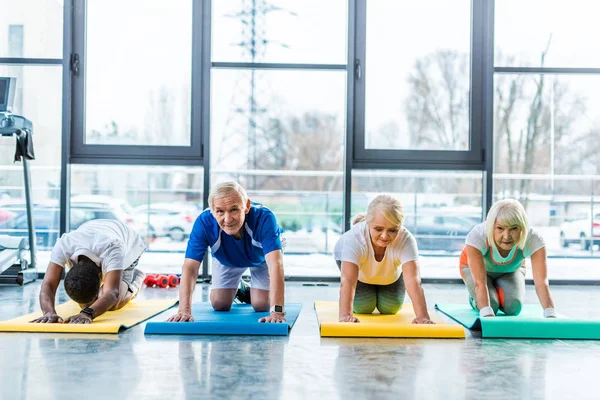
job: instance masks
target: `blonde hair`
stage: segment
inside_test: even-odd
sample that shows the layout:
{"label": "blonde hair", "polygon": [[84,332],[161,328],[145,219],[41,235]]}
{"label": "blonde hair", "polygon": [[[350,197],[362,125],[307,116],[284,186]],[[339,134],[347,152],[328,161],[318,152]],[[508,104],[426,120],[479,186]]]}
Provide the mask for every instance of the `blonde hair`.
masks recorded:
{"label": "blonde hair", "polygon": [[239,196],[245,209],[248,200],[248,196],[245,190],[241,185],[234,181],[228,181],[226,182],[220,183],[213,187],[209,195],[208,200],[210,210],[213,211],[213,204],[215,199],[220,199],[228,197],[235,193]]}
{"label": "blonde hair", "polygon": [[375,217],[376,212],[380,212],[390,223],[397,226],[401,226],[404,219],[404,210],[402,205],[399,200],[392,196],[387,194],[379,194],[368,205],[366,213],[360,213],[353,218],[352,224],[354,225],[364,220],[369,224]]}
{"label": "blonde hair", "polygon": [[508,226],[519,226],[522,230],[520,238],[517,244],[519,248],[523,249],[527,238],[529,228],[527,215],[525,210],[521,203],[514,199],[508,198],[506,199],[500,200],[493,204],[486,218],[486,236],[489,244],[493,244],[495,247],[494,234],[495,224],[497,223],[505,227]]}

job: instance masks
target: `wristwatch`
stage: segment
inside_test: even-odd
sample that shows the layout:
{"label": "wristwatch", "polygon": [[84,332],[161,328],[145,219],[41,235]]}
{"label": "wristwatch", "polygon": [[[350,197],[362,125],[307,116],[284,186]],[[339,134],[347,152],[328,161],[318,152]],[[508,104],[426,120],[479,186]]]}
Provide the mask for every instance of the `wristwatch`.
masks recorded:
{"label": "wristwatch", "polygon": [[271,314],[272,312],[283,313],[285,315],[284,307],[280,305],[274,305],[272,306],[271,306],[270,310]]}
{"label": "wristwatch", "polygon": [[87,307],[86,307],[81,310],[81,313],[88,315],[92,320],[95,318],[95,310],[91,308]]}

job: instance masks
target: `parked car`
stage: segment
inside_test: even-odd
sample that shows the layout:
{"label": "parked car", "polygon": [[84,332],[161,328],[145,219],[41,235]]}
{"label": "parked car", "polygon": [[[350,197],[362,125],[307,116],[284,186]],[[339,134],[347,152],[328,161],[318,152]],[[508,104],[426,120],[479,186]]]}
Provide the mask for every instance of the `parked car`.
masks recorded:
{"label": "parked car", "polygon": [[154,203],[152,204],[142,205],[134,209],[136,218],[152,226],[156,235],[160,237],[162,236],[167,237],[174,241],[183,241],[189,236],[195,220],[199,212],[196,207],[183,203]]}
{"label": "parked car", "polygon": [[156,236],[154,226],[149,226],[142,220],[134,215],[134,210],[125,200],[102,195],[77,195],[71,197],[70,205],[72,209],[85,209],[94,213],[94,218],[89,219],[114,219],[118,220],[132,228],[143,237],[148,240],[152,239]]}
{"label": "parked car", "polygon": [[[56,207],[51,207],[45,208],[39,207],[34,209],[32,214],[36,233],[36,245],[41,249],[49,249],[53,247],[59,235],[59,209]],[[23,212],[8,220],[0,223],[0,235],[19,236],[28,237],[28,227],[27,214]],[[91,214],[85,210],[71,209],[70,229],[75,230],[84,222],[93,218],[93,214]]]}
{"label": "parked car", "polygon": [[15,212],[8,210],[4,209],[0,209],[0,223],[9,220],[13,218],[17,215]]}
{"label": "parked car", "polygon": [[[70,213],[70,230],[74,230],[87,221],[98,219],[111,219],[118,220],[129,225],[139,233],[147,243],[153,239],[154,235],[144,224],[126,216],[119,208],[109,204],[95,203],[85,203],[71,202]],[[36,233],[36,242],[40,249],[47,249],[52,248],[58,238],[60,210],[57,201],[48,201],[34,204],[33,214],[34,226]],[[1,205],[0,210],[7,207],[15,213],[14,217],[0,224],[0,233],[12,236],[28,236],[27,216],[24,204],[11,203]]]}
{"label": "parked car", "polygon": [[436,250],[452,252],[461,251],[464,247],[466,237],[477,222],[470,218],[464,218],[459,216],[429,215],[418,216],[415,224],[414,217],[408,216],[404,224],[409,231],[415,236],[419,250]]}
{"label": "parked car", "polygon": [[580,214],[573,219],[566,219],[560,226],[560,239],[562,247],[567,247],[572,243],[579,243],[582,249],[587,250],[593,245],[600,245],[600,213],[595,214],[593,220],[591,219],[589,214],[583,213],[585,214]]}

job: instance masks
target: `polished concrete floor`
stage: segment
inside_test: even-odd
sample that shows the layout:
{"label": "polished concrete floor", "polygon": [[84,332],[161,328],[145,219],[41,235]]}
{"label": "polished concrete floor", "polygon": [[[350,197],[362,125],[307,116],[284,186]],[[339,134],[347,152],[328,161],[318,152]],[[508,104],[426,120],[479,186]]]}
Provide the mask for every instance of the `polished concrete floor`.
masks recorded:
{"label": "polished concrete floor", "polygon": [[[484,340],[471,333],[466,340],[384,339],[350,339],[320,338],[312,304],[314,300],[337,300],[337,285],[322,286],[288,283],[286,296],[288,302],[303,302],[303,309],[289,337],[254,337],[224,336],[174,337],[144,336],[142,324],[117,335],[103,335],[0,333],[0,399],[234,399],[392,399],[599,399],[596,381],[600,365],[600,341],[524,340]],[[558,311],[569,316],[600,318],[600,288],[593,286],[554,286],[553,291]],[[23,287],[0,287],[0,320],[8,319],[35,310],[38,301],[39,281]],[[464,288],[459,285],[424,285],[430,308],[437,302],[453,302],[466,301]],[[176,297],[176,290],[145,289],[141,298]],[[206,300],[209,286],[198,284],[194,297],[196,301]],[[528,287],[527,302],[535,302],[534,287]],[[61,287],[59,301],[67,300]]]}

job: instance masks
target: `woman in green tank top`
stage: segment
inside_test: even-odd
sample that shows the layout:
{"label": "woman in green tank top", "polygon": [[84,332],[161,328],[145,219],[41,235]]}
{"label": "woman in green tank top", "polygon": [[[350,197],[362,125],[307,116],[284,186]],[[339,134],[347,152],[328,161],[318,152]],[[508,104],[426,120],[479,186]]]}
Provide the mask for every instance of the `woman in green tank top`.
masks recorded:
{"label": "woman in green tank top", "polygon": [[556,316],[548,282],[545,245],[543,239],[533,230],[529,228],[527,216],[523,206],[515,199],[505,199],[497,202],[491,207],[485,222],[473,228],[467,237],[465,247],[460,258],[460,272],[469,292],[469,301],[473,308],[480,311],[480,317],[492,317],[500,310],[507,315],[518,315],[522,309],[525,293],[525,259],[530,257],[533,277],[538,298],[544,310],[543,314],[545,318]]}

